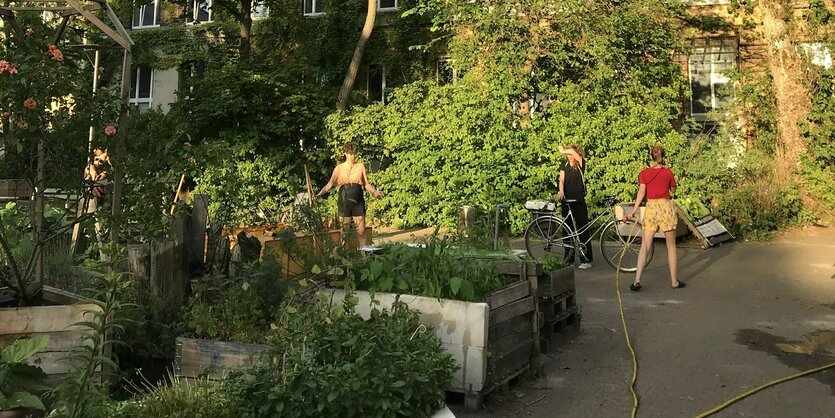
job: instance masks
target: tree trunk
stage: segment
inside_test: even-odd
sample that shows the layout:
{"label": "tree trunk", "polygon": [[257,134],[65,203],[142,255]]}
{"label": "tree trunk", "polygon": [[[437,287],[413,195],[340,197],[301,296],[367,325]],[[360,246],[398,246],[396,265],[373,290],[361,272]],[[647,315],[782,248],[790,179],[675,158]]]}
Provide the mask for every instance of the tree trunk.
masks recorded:
{"label": "tree trunk", "polygon": [[358,41],[350,64],[338,96],[336,106],[337,110],[342,111],[347,108],[349,96],[354,86],[363,55],[365,46],[371,35],[375,24],[377,9],[377,0],[368,0],[366,20],[362,30],[361,35]]}
{"label": "tree trunk", "polygon": [[777,178],[787,182],[792,176],[802,155],[806,154],[806,145],[797,121],[804,120],[808,117],[811,99],[809,91],[803,83],[803,68],[789,29],[786,24],[786,15],[781,2],[773,0],[762,3],[763,13],[764,34],[769,46],[767,56],[769,68],[772,76],[774,92],[777,106],[776,119],[778,138],[776,146],[776,162],[775,166]]}
{"label": "tree trunk", "polygon": [[239,55],[241,60],[248,60],[250,55],[251,47],[251,42],[252,20],[251,14],[252,8],[252,0],[241,0],[241,8],[242,12],[239,19],[240,27],[240,32]]}

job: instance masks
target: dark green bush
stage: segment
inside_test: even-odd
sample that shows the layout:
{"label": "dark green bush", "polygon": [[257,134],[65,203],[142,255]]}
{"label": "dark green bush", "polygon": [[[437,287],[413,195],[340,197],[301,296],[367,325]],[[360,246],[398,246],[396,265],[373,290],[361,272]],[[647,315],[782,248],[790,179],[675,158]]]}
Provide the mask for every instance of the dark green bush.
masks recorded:
{"label": "dark green bush", "polygon": [[268,257],[261,263],[256,263],[244,267],[241,272],[231,278],[221,274],[210,274],[198,280],[194,287],[194,295],[184,309],[183,318],[188,328],[193,331],[196,337],[216,340],[257,343],[263,342],[271,324],[275,321],[279,306],[286,292],[286,284],[280,280],[280,265],[274,258]]}
{"label": "dark green bush", "polygon": [[271,342],[272,347],[266,360],[267,367],[255,368],[232,375],[223,382],[223,390],[230,401],[225,416],[240,418],[281,417],[427,417],[443,405],[446,389],[457,366],[451,356],[443,350],[433,332],[419,323],[417,314],[398,302],[391,312],[375,310],[367,321],[357,315],[349,304],[330,307],[322,300],[316,303],[299,307],[297,312],[290,314]]}

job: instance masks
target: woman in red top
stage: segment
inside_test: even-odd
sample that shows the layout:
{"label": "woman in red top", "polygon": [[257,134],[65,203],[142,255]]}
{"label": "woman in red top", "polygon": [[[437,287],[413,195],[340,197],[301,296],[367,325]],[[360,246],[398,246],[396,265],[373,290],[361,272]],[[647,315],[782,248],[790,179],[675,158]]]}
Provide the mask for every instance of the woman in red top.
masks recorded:
{"label": "woman in red top", "polygon": [[677,224],[677,215],[670,194],[675,192],[676,184],[674,174],[666,165],[664,160],[665,154],[662,148],[654,146],[651,153],[652,162],[650,167],[643,170],[639,176],[639,189],[634,206],[623,222],[625,222],[634,216],[644,198],[648,198],[643,217],[643,225],[644,235],[641,248],[639,252],[635,281],[630,286],[631,291],[639,291],[641,287],[641,276],[646,262],[647,252],[653,241],[654,234],[659,230],[663,231],[666,241],[671,280],[671,286],[676,289],[685,287],[685,283],[677,280],[677,262],[675,229]]}

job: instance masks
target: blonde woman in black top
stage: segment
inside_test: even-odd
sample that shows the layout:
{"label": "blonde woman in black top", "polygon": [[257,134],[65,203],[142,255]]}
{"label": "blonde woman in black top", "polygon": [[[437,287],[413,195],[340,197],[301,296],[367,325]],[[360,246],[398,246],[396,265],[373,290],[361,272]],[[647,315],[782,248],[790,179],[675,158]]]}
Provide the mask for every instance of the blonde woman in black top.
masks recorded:
{"label": "blonde woman in black top", "polygon": [[[574,222],[579,230],[583,230],[589,223],[588,214],[588,209],[585,202],[586,190],[584,175],[586,169],[585,154],[582,146],[572,143],[566,147],[558,146],[559,152],[567,156],[567,160],[560,165],[559,178],[559,191],[558,198],[561,204],[562,217],[566,216],[570,207],[574,218]],[[580,251],[580,262],[579,269],[587,269],[592,267],[593,255],[590,247]],[[565,259],[570,264],[574,262],[574,252],[566,249]],[[579,237],[581,242],[587,242],[590,230],[586,229]],[[569,221],[565,224],[572,229],[574,225]]]}

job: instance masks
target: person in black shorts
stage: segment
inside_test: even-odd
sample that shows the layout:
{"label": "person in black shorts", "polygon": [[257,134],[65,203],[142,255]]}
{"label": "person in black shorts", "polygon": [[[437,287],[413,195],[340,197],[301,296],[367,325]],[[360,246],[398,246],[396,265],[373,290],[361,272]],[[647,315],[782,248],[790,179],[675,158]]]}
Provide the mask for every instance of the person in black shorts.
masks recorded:
{"label": "person in black shorts", "polygon": [[356,161],[356,147],[351,143],[347,143],[343,148],[346,161],[336,166],[328,183],[315,196],[320,197],[327,193],[335,184],[339,186],[338,197],[338,213],[344,226],[353,221],[356,224],[360,247],[366,245],[365,228],[365,221],[366,207],[364,197],[364,190],[368,190],[377,198],[381,198],[383,194],[368,182],[366,170],[364,164]]}

